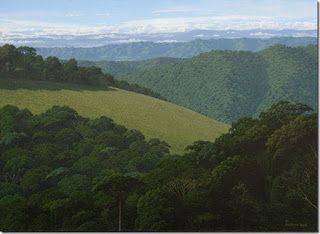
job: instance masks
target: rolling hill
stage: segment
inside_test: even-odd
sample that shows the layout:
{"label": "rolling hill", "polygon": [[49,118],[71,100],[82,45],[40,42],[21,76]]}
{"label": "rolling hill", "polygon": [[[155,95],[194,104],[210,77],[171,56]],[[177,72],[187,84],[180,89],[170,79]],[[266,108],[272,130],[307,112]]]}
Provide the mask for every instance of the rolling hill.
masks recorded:
{"label": "rolling hill", "polygon": [[189,58],[197,55],[200,53],[207,52],[213,50],[233,50],[258,51],[267,48],[272,45],[277,44],[281,44],[294,47],[299,46],[304,46],[317,43],[317,37],[281,37],[279,38],[260,39],[248,38],[226,39],[212,39],[206,40],[198,39],[186,42],[157,43],[151,42],[138,42],[122,44],[113,44],[100,47],[83,48],[67,47],[43,48],[37,48],[37,53],[44,57],[55,56],[61,59],[69,59],[74,58],[78,60],[89,60],[93,61],[106,60],[141,60],[159,57],[168,57]]}
{"label": "rolling hill", "polygon": [[180,58],[164,57],[160,57],[158,58],[154,58],[145,60],[135,61],[96,61],[96,62],[85,60],[81,60],[77,62],[81,66],[96,66],[101,68],[103,72],[108,73],[115,76],[116,75],[137,71],[146,70],[150,69],[156,66],[173,63],[179,62],[185,60],[185,59]]}
{"label": "rolling hill", "polygon": [[219,122],[177,105],[147,96],[119,89],[113,88],[109,91],[100,90],[82,85],[67,84],[39,81],[1,79],[0,94],[0,107],[9,104],[14,105],[20,108],[27,108],[36,114],[43,112],[54,105],[66,105],[74,109],[81,115],[85,117],[95,118],[103,115],[112,118],[116,123],[121,124],[131,129],[136,129],[142,132],[148,139],[153,138],[159,138],[169,143],[173,153],[182,153],[186,146],[198,140],[214,140],[215,138],[228,131],[229,125]]}
{"label": "rolling hill", "polygon": [[148,70],[118,75],[116,78],[150,88],[154,91],[158,92],[169,101],[188,108],[205,115],[223,122],[230,123],[243,116],[258,116],[260,112],[266,110],[273,104],[281,100],[285,100],[293,102],[302,102],[316,109],[317,105],[317,45],[312,45],[294,48],[282,45],[275,45],[259,52],[220,50],[203,53],[190,59],[177,63],[168,64],[155,67]]}

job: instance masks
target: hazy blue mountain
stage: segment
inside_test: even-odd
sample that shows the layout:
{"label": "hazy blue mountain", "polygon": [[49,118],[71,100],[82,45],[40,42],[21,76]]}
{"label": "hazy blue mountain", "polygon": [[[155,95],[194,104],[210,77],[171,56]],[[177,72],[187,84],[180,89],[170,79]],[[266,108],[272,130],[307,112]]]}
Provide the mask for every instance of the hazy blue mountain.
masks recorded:
{"label": "hazy blue mountain", "polygon": [[187,42],[196,39],[217,39],[226,38],[230,39],[239,38],[258,38],[287,37],[317,37],[317,30],[303,30],[285,29],[281,30],[261,29],[239,30],[198,30],[200,29],[183,32],[175,32],[143,33],[132,33],[128,34],[124,33],[105,33],[84,35],[56,34],[52,33],[45,36],[37,37],[33,35],[28,36],[26,33],[22,38],[20,34],[7,36],[2,34],[2,40],[4,41],[8,40],[11,44],[15,44],[16,46],[23,45],[34,47],[96,47],[114,44],[118,44],[134,42],[146,41],[158,43],[169,42]]}
{"label": "hazy blue mountain", "polygon": [[258,51],[275,44],[281,44],[293,47],[300,46],[304,46],[317,43],[317,38],[311,37],[282,37],[280,38],[259,39],[251,38],[225,39],[207,39],[209,40],[198,39],[187,42],[168,43],[138,42],[124,44],[108,45],[102,47],[82,48],[64,48],[60,47],[52,48],[37,48],[37,53],[45,57],[51,56],[55,56],[61,59],[67,59],[74,58],[80,60],[90,60],[94,61],[105,60],[141,60],[159,57],[168,57],[189,58],[197,55],[200,53],[207,52],[213,50],[233,50]]}

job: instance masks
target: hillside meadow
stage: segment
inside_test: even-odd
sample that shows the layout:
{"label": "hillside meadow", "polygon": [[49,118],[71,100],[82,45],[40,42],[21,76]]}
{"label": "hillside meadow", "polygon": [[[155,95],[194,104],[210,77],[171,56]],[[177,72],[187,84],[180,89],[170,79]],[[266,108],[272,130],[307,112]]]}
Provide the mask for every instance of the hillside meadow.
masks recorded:
{"label": "hillside meadow", "polygon": [[108,91],[95,89],[81,85],[67,84],[40,81],[16,80],[1,79],[0,94],[0,107],[8,104],[16,106],[20,108],[27,108],[35,114],[43,112],[55,105],[65,106],[66,105],[74,109],[81,115],[85,117],[94,118],[102,116],[106,116],[113,119],[117,123],[131,129],[136,129],[140,131],[145,135],[147,139],[155,138],[159,138],[169,143],[171,147],[171,152],[180,154],[184,151],[185,147],[198,140],[205,140],[212,141],[223,133],[228,131],[229,125],[217,121],[180,106],[151,97],[115,88]]}

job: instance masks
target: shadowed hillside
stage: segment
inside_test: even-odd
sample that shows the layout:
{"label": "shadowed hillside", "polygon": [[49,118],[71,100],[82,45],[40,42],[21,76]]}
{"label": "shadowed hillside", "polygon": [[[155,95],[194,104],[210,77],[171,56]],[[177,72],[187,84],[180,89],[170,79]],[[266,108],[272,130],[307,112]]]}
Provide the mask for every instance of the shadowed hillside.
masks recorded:
{"label": "shadowed hillside", "polygon": [[293,48],[282,45],[276,45],[259,52],[232,51],[228,50],[204,53],[182,62],[158,66],[148,70],[119,75],[117,79],[124,80],[150,88],[159,93],[168,100],[218,120],[229,123],[241,117],[248,116],[256,116],[262,111],[266,110],[273,104],[281,100],[288,100],[294,102],[304,102],[313,108],[317,108],[317,45]]}

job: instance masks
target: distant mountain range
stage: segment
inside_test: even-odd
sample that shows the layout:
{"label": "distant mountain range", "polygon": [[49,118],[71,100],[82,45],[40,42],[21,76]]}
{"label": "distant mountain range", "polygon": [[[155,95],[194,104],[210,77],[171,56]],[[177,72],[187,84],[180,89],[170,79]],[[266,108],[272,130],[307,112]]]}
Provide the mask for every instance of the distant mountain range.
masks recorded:
{"label": "distant mountain range", "polygon": [[317,91],[318,83],[317,74],[318,70],[317,63],[317,45],[294,48],[282,45],[275,45],[258,52],[236,51],[211,51],[183,61],[156,66],[151,69],[118,75],[116,78],[150,88],[159,93],[167,100],[223,122],[230,123],[242,117],[257,117],[261,112],[266,110],[273,104],[281,100],[304,103],[317,110]]}
{"label": "distant mountain range", "polygon": [[[64,48],[60,47],[50,48],[37,48],[37,53],[45,57],[51,56],[55,56],[61,59],[69,59],[74,58],[78,60],[89,60],[93,61],[106,60],[141,60],[159,57],[165,57],[188,58],[198,55],[200,53],[207,52],[213,50],[231,50],[258,51],[267,48],[272,45],[277,44],[281,44],[293,47],[304,46],[317,43],[317,37],[275,37],[267,39],[247,38],[228,39],[224,38],[220,39],[198,39],[187,42],[167,42],[163,43],[147,42],[139,42],[120,44],[101,46],[103,47],[81,48],[68,47]],[[192,31],[194,34],[203,32],[202,30],[200,31]],[[232,35],[231,30],[224,32]],[[239,33],[234,35],[240,35]],[[257,35],[260,32],[256,32]]]}
{"label": "distant mountain range", "polygon": [[124,33],[106,33],[83,35],[77,35],[61,34],[63,35],[50,34],[44,36],[24,35],[22,38],[20,34],[10,35],[10,37],[2,36],[0,45],[6,43],[13,44],[17,46],[24,45],[35,47],[98,47],[113,44],[117,44],[146,41],[155,43],[172,42],[187,42],[196,39],[218,39],[225,38],[229,39],[240,38],[265,38],[263,39],[274,37],[317,37],[317,30],[301,30],[285,29],[281,30],[261,29],[253,29],[249,30],[195,30],[183,32],[152,33],[132,33],[128,34]]}

